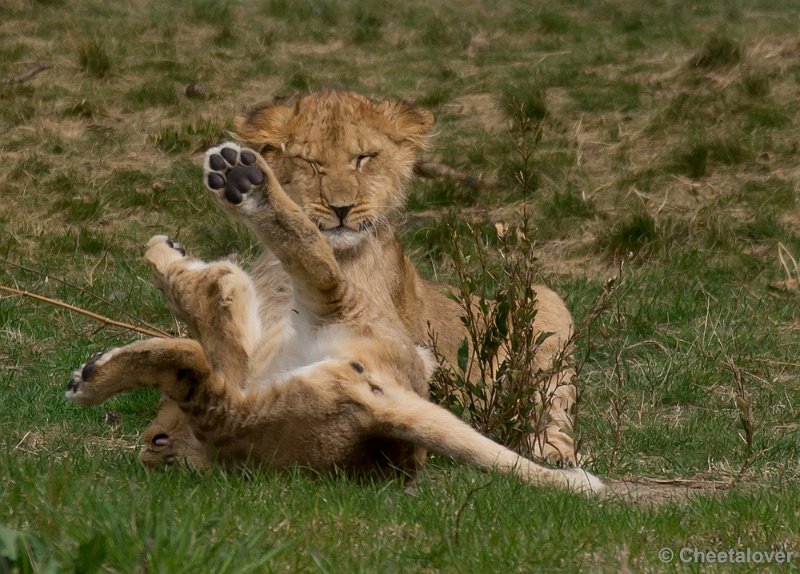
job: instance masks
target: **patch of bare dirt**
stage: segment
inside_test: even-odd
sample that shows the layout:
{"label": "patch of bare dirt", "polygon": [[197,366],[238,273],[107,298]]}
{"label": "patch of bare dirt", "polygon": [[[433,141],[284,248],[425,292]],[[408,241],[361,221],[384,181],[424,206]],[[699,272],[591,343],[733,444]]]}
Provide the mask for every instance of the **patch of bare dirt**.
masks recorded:
{"label": "patch of bare dirt", "polygon": [[[19,437],[13,437],[5,443],[11,447],[11,452],[21,456],[57,458],[65,458],[70,454],[63,449],[63,439],[67,430],[63,427],[52,426],[28,431]],[[88,453],[105,452],[116,452],[124,450],[136,451],[140,448],[138,435],[132,435],[111,431],[107,436],[93,436],[85,442],[84,447]],[[101,416],[109,428],[114,429],[120,422],[113,417],[120,417],[115,413],[107,412]]]}
{"label": "patch of bare dirt", "polygon": [[604,281],[618,274],[618,270],[612,259],[601,254],[590,252],[590,247],[595,243],[595,234],[589,231],[585,231],[581,234],[565,239],[558,239],[550,240],[537,246],[534,253],[539,262],[541,272],[546,276],[561,275],[559,276],[573,277],[577,276]]}
{"label": "patch of bare dirt", "polygon": [[[538,260],[542,274],[546,277],[559,276],[573,277],[577,276],[604,281],[617,274],[617,267],[612,259],[590,250],[596,239],[596,231],[590,223],[581,233],[564,239],[552,239],[536,245],[534,255]],[[495,208],[479,205],[461,208],[457,213],[462,220],[476,223],[488,220],[494,222],[504,222],[513,221],[519,216],[520,204],[513,204]],[[439,220],[446,214],[446,210],[433,209],[406,214],[406,219],[400,226],[407,225],[427,219]],[[536,205],[530,205],[531,214],[536,212]]]}
{"label": "patch of bare dirt", "polygon": [[720,481],[685,479],[660,479],[637,477],[611,481],[607,482],[608,489],[601,495],[607,499],[636,504],[645,507],[655,507],[671,503],[685,503],[698,496],[705,496],[714,495],[727,491],[731,488],[728,483]]}
{"label": "patch of bare dirt", "polygon": [[336,41],[323,43],[285,43],[283,47],[287,55],[303,54],[304,55],[324,55],[341,52],[345,46],[343,41],[337,39]]}
{"label": "patch of bare dirt", "polygon": [[464,121],[477,126],[489,133],[494,133],[507,129],[509,119],[498,100],[494,95],[486,93],[464,95],[453,100],[445,106],[445,110],[450,113],[455,113],[462,116]]}

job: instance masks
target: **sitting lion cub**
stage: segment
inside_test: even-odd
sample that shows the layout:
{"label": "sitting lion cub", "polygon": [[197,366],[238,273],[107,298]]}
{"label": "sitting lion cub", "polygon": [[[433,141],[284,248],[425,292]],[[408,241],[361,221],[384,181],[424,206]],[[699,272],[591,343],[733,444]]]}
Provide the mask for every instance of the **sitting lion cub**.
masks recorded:
{"label": "sitting lion cub", "polygon": [[483,436],[450,413],[426,400],[427,380],[434,366],[428,351],[415,345],[397,315],[380,304],[357,284],[347,281],[324,234],[286,194],[266,162],[256,153],[229,142],[206,153],[205,183],[225,209],[247,222],[278,260],[292,287],[293,303],[289,311],[265,324],[258,309],[271,301],[259,301],[252,279],[240,267],[225,261],[206,263],[185,256],[185,251],[162,235],[151,239],[145,256],[155,271],[155,280],[176,316],[187,323],[196,339],[148,339],[96,355],[73,373],[65,396],[80,405],[97,405],[114,394],[154,385],[179,406],[194,436],[214,463],[229,466],[243,465],[272,468],[300,465],[322,470],[337,468],[356,473],[389,473],[399,470],[411,476],[423,464],[425,449],[459,458],[481,467],[513,474],[533,484],[548,484],[587,492],[601,489],[600,480],[583,470],[557,470],[541,467]]}

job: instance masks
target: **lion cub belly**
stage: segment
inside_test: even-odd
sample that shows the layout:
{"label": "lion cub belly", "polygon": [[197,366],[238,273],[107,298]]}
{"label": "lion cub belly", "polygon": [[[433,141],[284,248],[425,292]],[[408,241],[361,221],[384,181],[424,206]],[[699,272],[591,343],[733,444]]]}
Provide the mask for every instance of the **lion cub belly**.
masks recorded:
{"label": "lion cub belly", "polygon": [[314,369],[317,364],[334,359],[340,359],[352,335],[340,326],[322,326],[314,325],[307,321],[302,314],[292,311],[291,316],[273,325],[268,331],[260,347],[270,352],[261,357],[256,357],[252,366],[250,383],[259,388],[264,388]]}

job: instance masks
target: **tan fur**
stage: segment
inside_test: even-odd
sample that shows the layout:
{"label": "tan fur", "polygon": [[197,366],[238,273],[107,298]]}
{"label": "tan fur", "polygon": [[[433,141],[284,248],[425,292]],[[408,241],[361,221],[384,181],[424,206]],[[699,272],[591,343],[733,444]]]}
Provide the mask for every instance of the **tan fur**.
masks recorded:
{"label": "tan fur", "polygon": [[[153,339],[141,341],[98,355],[74,372],[67,391],[67,398],[82,405],[98,404],[114,394],[147,386],[158,387],[180,410],[194,439],[214,465],[280,468],[299,465],[322,470],[337,468],[358,474],[378,472],[381,476],[399,470],[411,477],[424,460],[424,448],[459,458],[476,465],[513,474],[533,484],[547,484],[583,491],[599,490],[603,485],[594,477],[580,470],[545,469],[484,437],[445,410],[427,401],[428,352],[417,346],[393,308],[371,297],[360,282],[351,282],[319,228],[285,192],[265,161],[254,154],[256,172],[263,175],[264,184],[251,187],[237,203],[218,190],[215,195],[223,207],[249,225],[278,262],[291,296],[287,307],[281,292],[276,292],[279,303],[258,297],[251,277],[231,262],[204,263],[184,256],[166,237],[157,236],[150,240],[145,258],[154,268],[155,280],[176,316],[187,323],[195,339]],[[383,262],[375,258],[370,273],[381,273]],[[244,166],[245,149],[236,167]],[[228,143],[223,150],[239,149]]]}
{"label": "tan fur", "polygon": [[[455,364],[458,347],[466,334],[457,304],[445,295],[446,287],[422,279],[404,252],[390,224],[393,214],[405,205],[405,186],[412,175],[414,160],[434,122],[429,112],[415,110],[403,103],[377,102],[355,93],[328,91],[309,94],[289,103],[258,109],[236,120],[238,138],[261,153],[290,197],[328,239],[345,278],[362,289],[371,300],[398,316],[407,332],[418,345],[429,345],[432,331],[438,347],[451,364]],[[555,462],[575,463],[575,446],[571,436],[576,389],[572,382],[574,371],[567,366],[555,372],[547,383],[549,424],[541,435],[530,437],[535,456]],[[572,331],[572,318],[559,296],[543,285],[536,285],[539,307],[535,326],[538,331],[551,333],[536,354],[534,369],[549,370],[558,354],[570,355],[571,349],[563,349]],[[269,250],[257,261],[252,274],[261,307],[262,324],[271,326],[274,317],[282,317],[291,300],[291,289],[278,261]],[[175,408],[164,408],[146,433],[141,458],[147,464],[157,464],[160,458],[184,458],[181,438],[173,447],[153,444],[153,440],[181,426],[174,421]],[[353,206],[340,223],[334,209]],[[189,462],[201,465],[203,457],[189,456]]]}

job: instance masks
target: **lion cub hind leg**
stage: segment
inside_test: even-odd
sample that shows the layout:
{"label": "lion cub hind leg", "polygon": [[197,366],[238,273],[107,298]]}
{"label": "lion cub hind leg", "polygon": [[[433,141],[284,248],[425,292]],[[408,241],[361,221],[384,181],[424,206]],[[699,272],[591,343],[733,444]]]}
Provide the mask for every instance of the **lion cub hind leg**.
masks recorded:
{"label": "lion cub hind leg", "polygon": [[[198,443],[205,444],[196,429],[201,428],[210,440],[223,435],[229,438],[230,432],[224,425],[236,422],[230,406],[242,397],[238,385],[227,385],[224,379],[207,360],[201,346],[196,341],[187,339],[150,339],[137,342],[96,355],[74,372],[67,386],[66,398],[85,407],[96,405],[117,393],[148,387],[157,387],[169,399],[175,403],[185,417],[188,427],[193,435],[201,439]],[[169,441],[179,441],[182,437],[161,436],[148,436],[153,446],[169,447]],[[158,453],[156,462],[168,462],[169,448],[165,448],[166,452]],[[183,454],[191,457],[193,444],[185,444]],[[200,449],[199,466],[204,466],[205,456]],[[177,452],[181,444],[172,442]]]}
{"label": "lion cub hind leg", "polygon": [[536,464],[482,435],[447,410],[428,401],[411,392],[398,388],[387,388],[371,402],[377,428],[390,437],[400,439],[422,446],[431,451],[465,461],[481,468],[514,475],[534,485],[540,486],[549,485],[584,493],[599,492],[605,488],[601,480],[583,469],[551,469]]}
{"label": "lion cub hind leg", "polygon": [[146,387],[157,387],[172,397],[176,397],[180,400],[193,393],[198,381],[207,381],[219,386],[222,382],[209,363],[199,343],[189,339],[162,339],[154,338],[136,342],[95,355],[73,372],[67,387],[66,398],[83,406],[97,405],[116,394]]}
{"label": "lion cub hind leg", "polygon": [[577,389],[573,381],[576,372],[570,367],[555,373],[544,383],[543,400],[546,410],[546,424],[539,428],[528,436],[528,445],[535,460],[541,460],[553,465],[564,466],[577,466],[581,458],[572,435],[574,428],[574,417],[573,413],[577,394]]}
{"label": "lion cub hind leg", "polygon": [[258,312],[259,304],[251,278],[238,266],[228,261],[219,261],[207,263],[186,256],[185,250],[164,236],[154,236],[148,243],[145,258],[154,268],[154,281],[164,294],[174,314],[188,325],[194,337],[199,340],[211,364],[225,375],[226,379],[243,385],[249,375],[249,361],[257,349],[262,337],[262,328]]}

